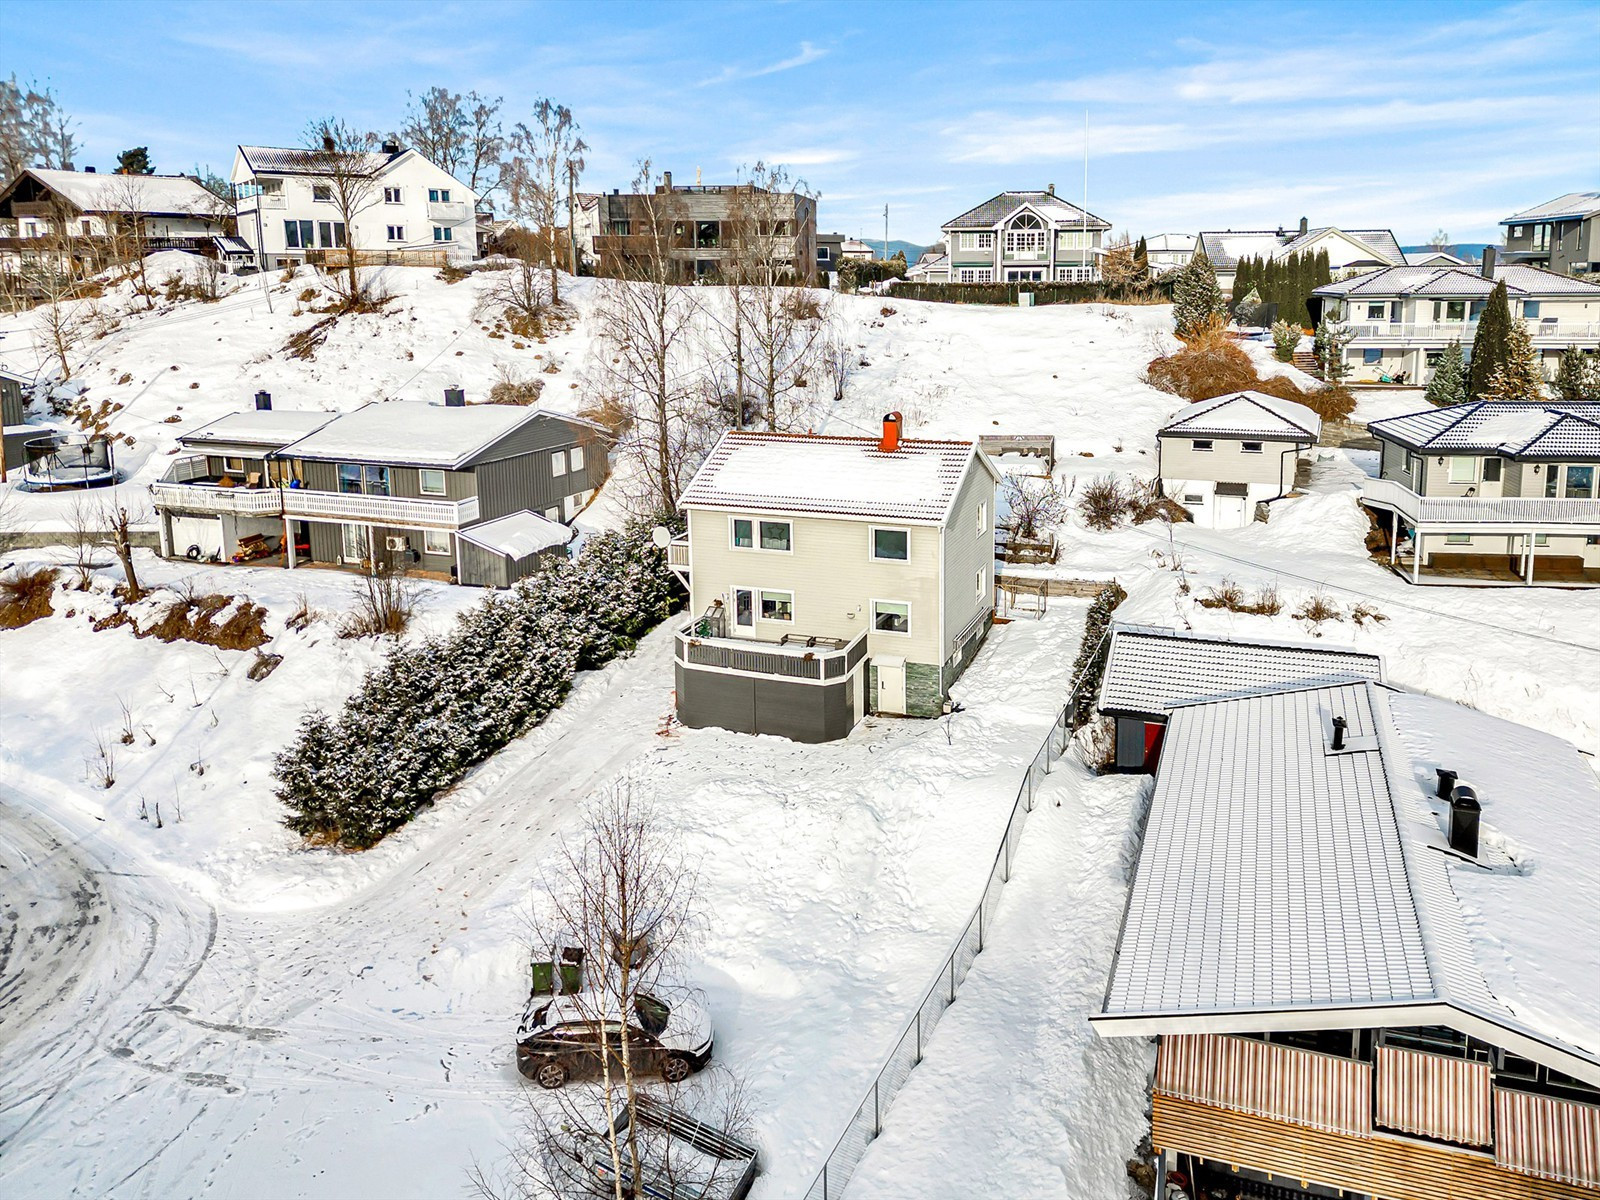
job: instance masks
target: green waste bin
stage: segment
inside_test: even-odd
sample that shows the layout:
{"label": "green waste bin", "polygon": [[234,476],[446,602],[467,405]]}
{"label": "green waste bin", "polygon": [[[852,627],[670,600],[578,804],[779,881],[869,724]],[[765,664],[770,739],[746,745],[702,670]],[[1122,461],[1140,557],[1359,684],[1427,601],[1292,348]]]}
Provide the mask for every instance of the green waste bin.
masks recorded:
{"label": "green waste bin", "polygon": [[539,995],[552,994],[554,990],[555,964],[550,961],[534,961],[531,966],[532,974],[532,989],[534,994]]}

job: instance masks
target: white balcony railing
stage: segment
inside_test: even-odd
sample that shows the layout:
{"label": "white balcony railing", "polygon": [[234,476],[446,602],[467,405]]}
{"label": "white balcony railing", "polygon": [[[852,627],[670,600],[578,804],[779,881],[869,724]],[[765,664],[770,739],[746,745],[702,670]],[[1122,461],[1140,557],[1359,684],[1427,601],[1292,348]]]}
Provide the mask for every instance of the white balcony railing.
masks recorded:
{"label": "white balcony railing", "polygon": [[240,212],[249,211],[257,207],[264,209],[284,209],[286,205],[286,197],[282,192],[276,193],[261,193],[257,195],[241,195],[238,200],[237,207]]}
{"label": "white balcony railing", "polygon": [[1475,526],[1509,531],[1526,530],[1548,531],[1563,528],[1575,531],[1600,530],[1600,500],[1529,497],[1486,498],[1478,497],[1424,497],[1394,479],[1367,479],[1359,485],[1363,502],[1393,510],[1414,527],[1467,532]]}
{"label": "white balcony railing", "polygon": [[461,501],[431,500],[319,491],[306,489],[283,489],[283,511],[289,516],[349,523],[365,523],[406,527],[460,528],[477,520],[479,508],[478,497],[470,497]]}
{"label": "white balcony railing", "polygon": [[862,630],[849,640],[791,635],[783,642],[758,641],[752,638],[714,636],[700,633],[705,621],[695,619],[679,629],[675,637],[675,658],[687,667],[705,667],[751,674],[769,675],[797,681],[829,682],[844,679],[865,656],[867,631]]}
{"label": "white balcony railing", "polygon": [[[1372,322],[1351,322],[1346,325],[1354,333],[1356,342],[1373,341],[1435,343],[1442,345],[1456,339],[1465,346],[1470,345],[1476,333],[1477,322],[1464,322],[1436,323]],[[1534,342],[1578,343],[1600,340],[1600,323],[1594,323],[1524,318],[1524,322]]]}
{"label": "white balcony railing", "polygon": [[1044,262],[1050,258],[1048,246],[1034,249],[1007,249],[1004,253],[1004,262]]}
{"label": "white balcony railing", "polygon": [[206,456],[187,456],[174,461],[160,480],[149,485],[156,507],[178,511],[259,516],[276,516],[282,513],[282,501],[277,487],[222,486],[209,478]]}
{"label": "white balcony railing", "polygon": [[688,539],[686,535],[672,539],[667,546],[667,563],[670,569],[688,571],[690,563]]}
{"label": "white balcony railing", "polygon": [[463,202],[429,202],[427,206],[428,217],[430,221],[445,223],[461,223],[471,218],[472,212],[470,206]]}

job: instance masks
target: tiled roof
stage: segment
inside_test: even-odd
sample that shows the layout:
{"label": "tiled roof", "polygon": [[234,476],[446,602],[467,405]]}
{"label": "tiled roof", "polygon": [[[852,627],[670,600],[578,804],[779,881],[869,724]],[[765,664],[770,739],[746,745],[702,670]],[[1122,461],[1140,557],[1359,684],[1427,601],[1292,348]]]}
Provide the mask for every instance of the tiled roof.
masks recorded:
{"label": "tiled roof", "polygon": [[1256,391],[1245,391],[1219,396],[1189,405],[1182,409],[1159,430],[1161,434],[1241,436],[1256,436],[1296,441],[1306,440],[1315,441],[1320,437],[1321,421],[1315,412],[1304,405]]}
{"label": "tiled roof", "polygon": [[1368,423],[1370,433],[1418,451],[1450,453],[1483,453],[1532,459],[1600,458],[1600,402],[1560,404],[1539,404],[1482,401],[1420,411]]}
{"label": "tiled roof", "polygon": [[1242,257],[1268,257],[1293,253],[1332,229],[1371,247],[1375,261],[1394,264],[1406,261],[1392,232],[1386,229],[1350,230],[1330,226],[1311,229],[1302,238],[1297,227],[1292,231],[1204,231],[1199,234],[1200,245],[1214,268],[1229,269],[1235,268]]}
{"label": "tiled roof", "polygon": [[1045,191],[1014,191],[999,194],[944,224],[942,228],[990,229],[995,227],[1026,204],[1061,226],[1082,225],[1086,214],[1088,227],[1092,229],[1108,230],[1112,227],[1102,219]]}
{"label": "tiled roof", "polygon": [[970,466],[981,459],[972,442],[902,438],[896,451],[883,452],[876,438],[799,435],[731,431],[723,435],[682,495],[679,506],[882,518],[921,523],[943,523]]}
{"label": "tiled roof", "polygon": [[1320,296],[1364,297],[1427,296],[1457,298],[1486,298],[1493,289],[1493,282],[1505,280],[1509,295],[1532,297],[1578,295],[1600,298],[1600,284],[1520,264],[1501,264],[1496,265],[1493,281],[1485,278],[1479,270],[1468,267],[1431,266],[1398,266],[1321,286],[1313,293]]}
{"label": "tiled roof", "polygon": [[1107,712],[1159,716],[1175,703],[1225,696],[1263,688],[1350,678],[1383,680],[1382,659],[1377,654],[1332,646],[1239,639],[1147,626],[1116,624],[1113,629],[1098,707]]}
{"label": "tiled roof", "polygon": [[1570,193],[1518,213],[1501,221],[1502,225],[1561,219],[1582,218],[1600,212],[1600,192],[1589,191]]}
{"label": "tiled roof", "polygon": [[[281,175],[319,175],[327,173],[319,161],[323,152],[305,148],[294,148],[239,145],[239,149],[254,174]],[[374,175],[405,150],[393,155],[375,151],[366,153],[364,157],[366,170]]]}

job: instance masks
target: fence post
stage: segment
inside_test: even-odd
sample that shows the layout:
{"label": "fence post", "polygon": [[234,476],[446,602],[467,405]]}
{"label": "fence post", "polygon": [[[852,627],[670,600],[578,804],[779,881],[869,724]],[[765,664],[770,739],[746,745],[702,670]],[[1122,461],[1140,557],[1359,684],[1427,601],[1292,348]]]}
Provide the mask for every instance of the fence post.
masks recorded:
{"label": "fence post", "polygon": [[922,1060],[921,1014],[921,1005],[919,1005],[916,1015],[915,1022],[916,1036],[916,1057],[915,1061],[918,1065]]}
{"label": "fence post", "polygon": [[987,896],[987,887],[984,894],[980,899],[980,903],[978,907],[978,946],[977,948],[979,953],[983,952],[985,937],[984,906]]}
{"label": "fence post", "polygon": [[950,982],[949,999],[949,1003],[953,1004],[956,992],[955,973],[955,954],[953,953],[950,958],[949,963]]}
{"label": "fence post", "polygon": [[874,1104],[874,1137],[878,1136],[881,1132],[881,1120],[879,1098],[879,1085],[881,1078],[881,1074],[879,1079],[875,1079],[873,1088]]}

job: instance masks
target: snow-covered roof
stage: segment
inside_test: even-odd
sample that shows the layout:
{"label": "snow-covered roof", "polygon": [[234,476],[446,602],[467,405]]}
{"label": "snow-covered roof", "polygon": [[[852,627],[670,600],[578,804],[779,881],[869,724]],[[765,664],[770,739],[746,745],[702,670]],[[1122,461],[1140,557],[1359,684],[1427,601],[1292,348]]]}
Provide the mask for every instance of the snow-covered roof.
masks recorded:
{"label": "snow-covered roof", "polygon": [[971,442],[902,438],[896,451],[881,451],[878,438],[782,434],[731,431],[723,435],[680,498],[681,508],[712,508],[879,518],[915,523],[943,524],[965,477],[976,461],[993,473]]}
{"label": "snow-covered roof", "polygon": [[1566,219],[1580,219],[1600,213],[1600,192],[1588,191],[1570,193],[1518,213],[1501,221],[1502,225]]}
{"label": "snow-covered roof", "polygon": [[9,191],[26,176],[31,177],[84,212],[138,212],[151,215],[206,215],[218,207],[219,199],[194,179],[184,175],[126,175],[39,168],[28,168],[5,190]]}
{"label": "snow-covered roof", "polygon": [[1146,251],[1181,252],[1192,252],[1196,246],[1197,234],[1165,233],[1152,236],[1146,238]]}
{"label": "snow-covered roof", "polygon": [[1109,223],[1047,191],[1007,191],[990,199],[945,223],[942,229],[989,229],[997,227],[1023,207],[1030,208],[1059,227],[1084,226],[1087,217],[1087,228],[1105,230],[1112,228]]}
{"label": "snow-covered roof", "polygon": [[[302,147],[278,147],[241,145],[237,148],[254,175],[321,175],[326,173],[323,157],[326,152]],[[361,159],[366,171],[374,175],[407,151],[402,150],[393,154],[377,151],[363,152]]]}
{"label": "snow-covered roof", "polygon": [[1119,623],[1113,626],[1098,707],[1111,714],[1162,716],[1173,704],[1232,695],[1263,688],[1332,680],[1360,679],[1383,680],[1383,662],[1379,655],[1346,647],[1226,637],[1157,627]]}
{"label": "snow-covered roof", "polygon": [[1367,429],[1376,436],[1421,452],[1455,453],[1482,453],[1521,459],[1600,459],[1600,402],[1552,403],[1548,404],[1480,401],[1440,408],[1432,408],[1368,423]]}
{"label": "snow-covered roof", "polygon": [[1487,278],[1478,270],[1468,267],[1434,266],[1397,266],[1353,278],[1335,281],[1315,289],[1314,295],[1337,297],[1376,297],[1427,296],[1457,298],[1485,298],[1492,292],[1494,282],[1505,280],[1508,294],[1532,298],[1579,295],[1600,298],[1600,284],[1527,265],[1499,263],[1495,265],[1493,281]]}
{"label": "snow-covered roof", "polygon": [[947,253],[930,250],[926,250],[908,271],[908,276],[915,275],[924,275],[929,273],[948,269],[949,263],[949,258]]}
{"label": "snow-covered roof", "polygon": [[258,410],[252,409],[226,415],[181,436],[178,440],[187,447],[203,447],[217,444],[255,446],[277,449],[299,440],[334,420],[338,414],[322,411],[292,410]]}
{"label": "snow-covered roof", "polygon": [[1354,230],[1329,226],[1310,229],[1303,236],[1298,230],[1202,231],[1199,235],[1200,247],[1215,268],[1233,269],[1241,258],[1256,257],[1267,258],[1295,253],[1332,231],[1370,247],[1376,263],[1401,264],[1405,258],[1391,230],[1383,229]]}
{"label": "snow-covered roof", "polygon": [[[1590,1082],[1600,1081],[1600,965],[1587,949],[1600,944],[1600,882],[1592,865],[1600,855],[1600,782],[1574,746],[1557,738],[1437,699],[1371,682],[1352,682],[1205,701],[1174,708],[1167,727],[1153,800],[1100,1024],[1107,1033],[1203,1027],[1214,1032],[1369,1024],[1396,1006],[1395,1024],[1447,1024],[1478,1036],[1508,1034],[1512,1048]],[[1479,855],[1466,861],[1448,847],[1448,803],[1433,795],[1440,766],[1475,786],[1482,808]],[[1345,749],[1330,748],[1334,716],[1349,722]]]}
{"label": "snow-covered roof", "polygon": [[460,530],[461,539],[516,560],[553,547],[565,545],[571,540],[573,532],[570,527],[529,510],[524,510]]}
{"label": "snow-covered roof", "polygon": [[479,453],[523,425],[548,415],[536,409],[496,404],[449,406],[419,401],[378,401],[340,416],[304,438],[285,447],[284,454],[297,458],[374,462],[451,468],[465,465]]}
{"label": "snow-covered roof", "polygon": [[1467,260],[1443,250],[1433,249],[1405,252],[1405,264],[1411,266],[1470,266]]}
{"label": "snow-covered roof", "polygon": [[1228,437],[1258,437],[1282,440],[1315,442],[1321,434],[1321,418],[1307,406],[1257,391],[1244,391],[1223,395],[1188,405],[1178,411],[1158,432],[1162,435],[1214,435]]}

